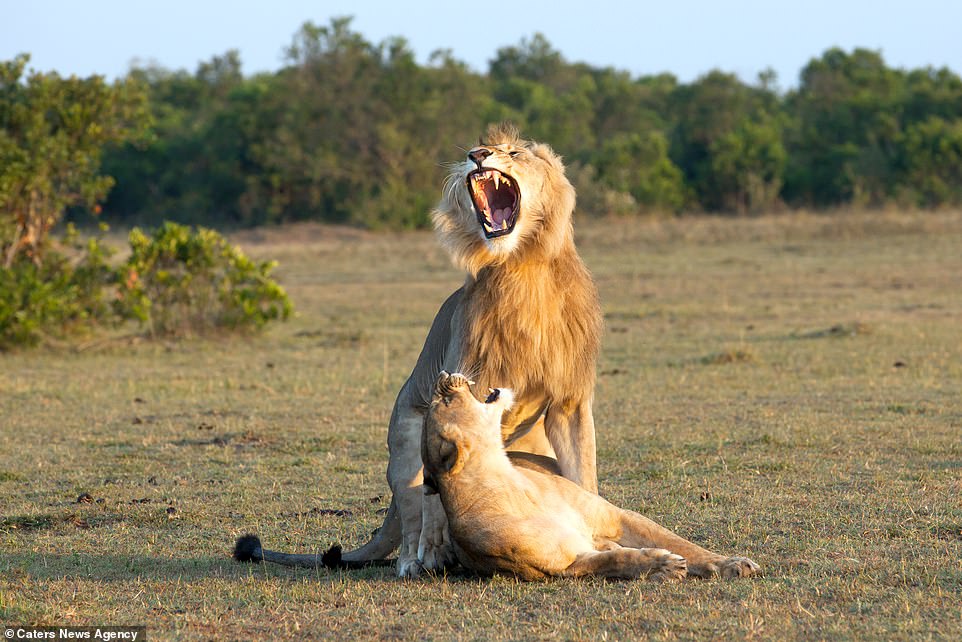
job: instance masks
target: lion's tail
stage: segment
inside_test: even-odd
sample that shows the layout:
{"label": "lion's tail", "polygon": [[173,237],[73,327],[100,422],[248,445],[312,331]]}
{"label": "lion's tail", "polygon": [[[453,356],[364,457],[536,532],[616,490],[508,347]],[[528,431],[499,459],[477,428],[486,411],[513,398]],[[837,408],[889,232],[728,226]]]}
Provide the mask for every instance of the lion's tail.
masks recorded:
{"label": "lion's tail", "polygon": [[368,543],[358,549],[343,554],[340,545],[334,545],[322,554],[291,554],[263,549],[259,538],[252,534],[243,535],[236,541],[233,553],[234,559],[240,562],[258,562],[265,561],[291,567],[342,569],[356,569],[370,567],[392,566],[395,560],[386,558],[394,551],[400,541],[400,521],[397,514],[396,501],[392,499],[384,523]]}

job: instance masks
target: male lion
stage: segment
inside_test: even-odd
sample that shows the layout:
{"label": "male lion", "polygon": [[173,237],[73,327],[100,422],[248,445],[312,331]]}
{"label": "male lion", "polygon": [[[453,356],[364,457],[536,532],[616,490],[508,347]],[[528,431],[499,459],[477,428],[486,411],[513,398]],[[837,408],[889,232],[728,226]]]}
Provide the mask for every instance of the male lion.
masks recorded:
{"label": "male lion", "polygon": [[[387,477],[394,496],[383,525],[369,543],[343,555],[342,562],[352,566],[386,558],[400,544],[397,571],[401,577],[416,577],[423,569],[438,570],[454,559],[444,512],[436,495],[425,496],[422,486],[421,433],[440,370],[468,372],[483,388],[512,387],[515,404],[501,416],[501,442],[512,450],[556,456],[562,475],[590,492],[597,492],[594,427],[592,413],[595,365],[603,323],[594,284],[575,249],[572,226],[575,192],[565,175],[561,159],[546,145],[522,140],[514,127],[504,125],[490,128],[485,142],[468,151],[466,160],[456,167],[446,183],[440,204],[433,213],[434,226],[443,246],[468,274],[465,283],[445,301],[433,323],[415,367],[396,399],[388,431],[389,457]],[[282,563],[313,566],[319,561],[315,555],[285,556]]]}
{"label": "male lion", "polygon": [[514,395],[510,389],[492,389],[484,404],[474,398],[464,375],[440,373],[424,428],[422,448],[426,484],[440,494],[459,561],[468,569],[488,576],[495,573],[513,574],[529,580],[547,577],[596,575],[620,578],[648,577],[660,580],[682,579],[688,573],[699,576],[746,577],[756,574],[760,567],[747,557],[723,557],[697,546],[635,512],[622,510],[562,477],[531,466],[514,465],[502,446],[499,427],[502,415],[511,409]]}

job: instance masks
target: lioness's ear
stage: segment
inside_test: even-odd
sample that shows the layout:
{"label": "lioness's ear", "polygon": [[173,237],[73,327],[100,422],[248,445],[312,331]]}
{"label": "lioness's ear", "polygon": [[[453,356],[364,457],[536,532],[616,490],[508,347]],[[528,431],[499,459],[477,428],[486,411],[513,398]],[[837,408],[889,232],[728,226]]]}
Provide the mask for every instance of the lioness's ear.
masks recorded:
{"label": "lioness's ear", "polygon": [[466,461],[467,451],[464,447],[464,440],[460,430],[456,428],[447,428],[439,434],[438,447],[438,462],[442,471],[449,474],[457,474],[461,469]]}

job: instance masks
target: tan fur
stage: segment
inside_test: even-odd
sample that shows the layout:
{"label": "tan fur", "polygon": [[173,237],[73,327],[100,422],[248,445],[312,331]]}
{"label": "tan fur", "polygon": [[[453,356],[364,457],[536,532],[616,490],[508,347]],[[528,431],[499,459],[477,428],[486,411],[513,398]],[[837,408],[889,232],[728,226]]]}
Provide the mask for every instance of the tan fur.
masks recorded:
{"label": "tan fur", "polygon": [[556,456],[562,474],[592,492],[597,492],[594,429],[591,406],[602,321],[595,287],[574,246],[572,223],[575,194],[560,159],[545,145],[522,140],[514,127],[492,127],[482,147],[491,153],[482,163],[514,178],[521,194],[520,209],[513,233],[492,240],[484,238],[464,181],[476,164],[468,159],[455,167],[444,188],[442,199],[432,216],[440,242],[468,274],[465,284],[441,306],[412,374],[398,395],[388,432],[390,455],[388,479],[395,497],[384,524],[372,542],[343,556],[348,561],[385,558],[400,543],[398,571],[401,576],[417,576],[422,568],[438,569],[454,559],[444,514],[437,497],[423,497],[420,451],[421,431],[438,372],[444,369],[468,372],[482,387],[512,387],[517,401],[501,421],[502,441],[516,450]]}
{"label": "tan fur", "polygon": [[532,464],[524,467],[513,465],[501,444],[499,424],[502,413],[513,402],[511,390],[502,390],[497,401],[482,404],[472,394],[465,376],[441,373],[426,421],[422,442],[422,453],[426,474],[440,495],[460,562],[471,570],[486,575],[505,572],[528,580],[556,576],[602,575],[606,577],[635,578],[645,576],[659,580],[678,580],[689,574],[700,576],[745,577],[759,573],[758,565],[746,557],[722,557],[693,544],[639,514],[619,508],[542,467]]}

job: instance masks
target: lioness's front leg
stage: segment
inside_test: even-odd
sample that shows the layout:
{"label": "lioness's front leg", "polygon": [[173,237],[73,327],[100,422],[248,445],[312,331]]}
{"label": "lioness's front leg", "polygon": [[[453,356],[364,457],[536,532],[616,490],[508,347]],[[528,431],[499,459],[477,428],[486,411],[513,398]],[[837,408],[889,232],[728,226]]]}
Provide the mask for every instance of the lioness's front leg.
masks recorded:
{"label": "lioness's front leg", "polygon": [[586,400],[570,408],[553,405],[549,406],[545,418],[545,433],[555,453],[563,476],[579,485],[590,492],[597,494],[598,489],[596,463],[595,431],[590,400]]}
{"label": "lioness's front leg", "polygon": [[667,550],[656,548],[629,548],[619,547],[602,551],[592,551],[581,554],[562,574],[568,577],[578,577],[589,575],[622,579],[634,579],[645,576],[655,581],[682,580],[686,574],[686,559]]}
{"label": "lioness's front leg", "polygon": [[423,495],[422,512],[422,525],[418,549],[418,559],[425,570],[432,571],[439,571],[455,562],[454,550],[451,542],[448,522],[439,494]]}

